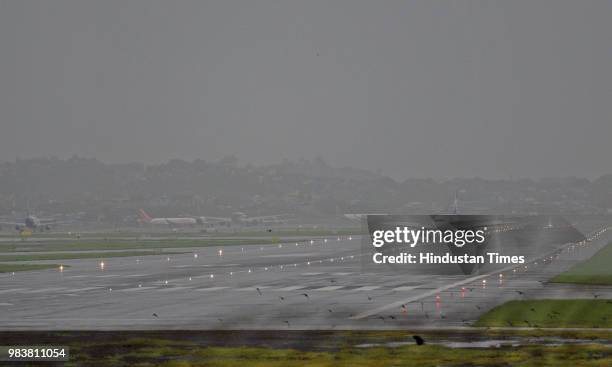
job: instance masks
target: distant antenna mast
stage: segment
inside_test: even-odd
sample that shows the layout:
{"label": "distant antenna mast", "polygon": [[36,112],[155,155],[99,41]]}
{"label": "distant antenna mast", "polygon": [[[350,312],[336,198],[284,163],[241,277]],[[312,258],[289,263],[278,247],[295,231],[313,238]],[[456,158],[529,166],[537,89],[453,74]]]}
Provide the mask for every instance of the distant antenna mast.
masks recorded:
{"label": "distant antenna mast", "polygon": [[457,190],[456,190],[454,195],[453,206],[453,214],[456,215],[458,214],[458,199]]}

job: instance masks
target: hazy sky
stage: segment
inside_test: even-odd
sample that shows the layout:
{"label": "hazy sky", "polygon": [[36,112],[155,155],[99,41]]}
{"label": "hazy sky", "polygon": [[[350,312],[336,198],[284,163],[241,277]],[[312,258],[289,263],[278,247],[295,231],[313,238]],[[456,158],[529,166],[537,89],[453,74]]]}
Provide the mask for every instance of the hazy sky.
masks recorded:
{"label": "hazy sky", "polygon": [[612,171],[612,1],[330,1],[230,1],[116,1],[0,0],[0,160],[41,156],[67,157],[75,154],[111,162],[136,161],[154,163],[174,158],[215,160],[234,153],[243,163],[275,163],[284,159],[322,157],[334,165],[378,169],[394,177],[468,177],[505,178],[578,175],[592,177]]}

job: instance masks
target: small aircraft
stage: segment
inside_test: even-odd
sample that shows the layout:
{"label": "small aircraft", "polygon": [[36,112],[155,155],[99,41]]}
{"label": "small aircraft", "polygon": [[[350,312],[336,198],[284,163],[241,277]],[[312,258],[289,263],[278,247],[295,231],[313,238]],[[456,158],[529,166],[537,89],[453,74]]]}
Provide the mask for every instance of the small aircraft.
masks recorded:
{"label": "small aircraft", "polygon": [[0,226],[11,226],[15,228],[18,232],[27,231],[34,232],[38,230],[39,232],[47,231],[51,230],[52,226],[68,223],[69,222],[64,222],[51,218],[40,218],[34,215],[28,213],[24,219],[20,222],[0,222]]}

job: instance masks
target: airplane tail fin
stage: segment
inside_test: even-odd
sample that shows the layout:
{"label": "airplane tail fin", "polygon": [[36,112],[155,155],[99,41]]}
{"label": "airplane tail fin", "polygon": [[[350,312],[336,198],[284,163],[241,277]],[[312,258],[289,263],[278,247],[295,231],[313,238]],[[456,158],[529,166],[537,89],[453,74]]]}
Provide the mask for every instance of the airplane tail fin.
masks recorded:
{"label": "airplane tail fin", "polygon": [[139,218],[142,224],[143,223],[149,223],[152,219],[143,209],[139,209]]}

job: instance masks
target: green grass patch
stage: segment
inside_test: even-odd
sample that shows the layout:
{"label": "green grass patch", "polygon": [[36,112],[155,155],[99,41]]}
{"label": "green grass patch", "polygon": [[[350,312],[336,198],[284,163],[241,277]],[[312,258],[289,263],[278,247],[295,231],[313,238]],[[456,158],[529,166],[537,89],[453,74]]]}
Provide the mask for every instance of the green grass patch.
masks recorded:
{"label": "green grass patch", "polygon": [[583,328],[612,328],[612,300],[599,300],[578,299],[574,300],[535,300],[511,301],[503,304],[482,315],[475,325],[482,327],[488,326],[495,327],[539,327],[562,328],[570,327]]}
{"label": "green grass patch", "polygon": [[551,282],[564,283],[586,284],[603,285],[612,285],[612,243],[610,243],[589,259],[576,265],[569,270],[551,279]]}
{"label": "green grass patch", "polygon": [[55,253],[33,254],[7,255],[0,255],[0,262],[17,261],[28,261],[51,260],[86,259],[95,258],[101,259],[117,257],[125,257],[167,254],[179,254],[182,252],[167,252],[145,251],[123,251],[119,252],[95,252]]}
{"label": "green grass patch", "polygon": [[85,345],[80,347],[71,346],[71,354],[74,360],[66,365],[88,365],[189,367],[204,366],[248,366],[289,367],[308,366],[312,367],[333,366],[367,367],[374,366],[419,366],[423,367],[444,366],[552,366],[563,367],[612,365],[612,348],[599,345],[567,345],[554,347],[536,346],[513,348],[508,347],[496,349],[455,349],[432,345],[391,348],[349,348],[336,351],[303,351],[291,349],[281,349],[250,347],[227,348],[223,347],[208,347],[187,343],[166,343],[158,341],[147,343],[132,343],[128,342],[120,344]]}
{"label": "green grass patch", "polygon": [[307,228],[301,229],[272,229],[271,233],[266,230],[248,230],[232,232],[225,232],[211,233],[211,235],[222,236],[242,236],[246,237],[277,236],[339,236],[358,235],[362,233],[361,228],[348,228],[326,229],[311,229]]}
{"label": "green grass patch", "polygon": [[75,251],[116,250],[164,249],[167,248],[190,248],[220,246],[233,246],[259,244],[272,244],[279,243],[280,239],[276,238],[266,239],[227,239],[215,238],[213,239],[175,239],[153,240],[136,240],[132,241],[120,240],[112,240],[82,241],[78,240],[72,241],[51,241],[35,243],[25,242],[19,242],[6,245],[0,246],[0,252],[6,253],[11,252]]}
{"label": "green grass patch", "polygon": [[[412,344],[399,347],[381,347],[357,348],[356,344],[367,342],[401,341],[412,343],[412,333],[407,331],[296,331],[292,332],[276,331],[247,332],[231,331],[118,331],[114,332],[78,331],[58,332],[12,332],[0,333],[0,344],[7,345],[45,344],[64,345],[70,348],[70,361],[61,366],[173,366],[177,367],[214,366],[276,366],[281,367],[314,366],[418,366],[422,367],[445,366],[521,366],[525,367],[546,366],[572,367],[579,366],[612,366],[612,347],[604,344],[565,344],[554,346],[528,344],[519,347],[503,346],[499,348],[452,348],[431,344],[420,346]],[[448,334],[440,330],[418,333],[429,341],[433,333],[443,338],[456,332]],[[304,340],[303,348],[272,347],[269,345],[294,345],[297,340]],[[482,331],[473,330],[474,336],[483,336]],[[461,335],[469,340],[470,336],[461,331]],[[220,347],[224,342],[234,346]],[[262,343],[265,347],[252,344]],[[239,343],[244,337],[244,345]]]}
{"label": "green grass patch", "polygon": [[16,272],[25,271],[41,270],[48,269],[59,268],[60,264],[0,264],[0,273]]}

